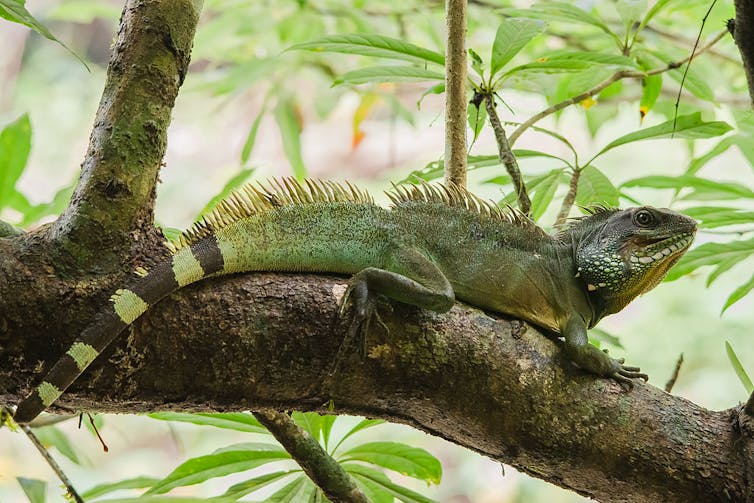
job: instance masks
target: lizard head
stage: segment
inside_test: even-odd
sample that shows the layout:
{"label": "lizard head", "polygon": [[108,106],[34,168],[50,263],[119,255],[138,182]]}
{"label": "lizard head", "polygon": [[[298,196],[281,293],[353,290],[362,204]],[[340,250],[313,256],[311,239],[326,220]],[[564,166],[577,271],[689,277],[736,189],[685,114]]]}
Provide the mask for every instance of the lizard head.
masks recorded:
{"label": "lizard head", "polygon": [[576,246],[576,259],[577,273],[583,280],[588,291],[600,296],[605,303],[608,312],[617,312],[639,295],[655,287],[690,246],[696,231],[696,222],[691,218],[673,211],[645,206],[620,210],[600,210],[581,220],[571,228]]}

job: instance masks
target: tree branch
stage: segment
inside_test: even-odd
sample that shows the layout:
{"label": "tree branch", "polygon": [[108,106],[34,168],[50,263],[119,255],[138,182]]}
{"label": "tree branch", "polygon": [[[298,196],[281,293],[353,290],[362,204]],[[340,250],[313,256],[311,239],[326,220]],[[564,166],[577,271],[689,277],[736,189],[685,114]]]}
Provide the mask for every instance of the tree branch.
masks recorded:
{"label": "tree branch", "polygon": [[466,0],[446,0],[447,47],[446,62],[446,85],[445,94],[446,98],[445,119],[445,182],[455,184],[462,187],[466,187],[467,171],[466,130],[467,108],[466,86],[467,74],[466,33]]}
{"label": "tree branch", "polygon": [[526,215],[529,215],[531,210],[531,203],[515,157],[512,152],[511,147],[502,124],[497,114],[494,101],[494,95],[487,93],[484,98],[486,108],[491,126],[494,132],[498,147],[499,157],[504,166],[511,177],[513,186],[516,191],[519,209]]}
{"label": "tree branch", "polygon": [[754,0],[735,0],[735,17],[733,35],[742,57],[743,65],[748,85],[749,93],[752,103],[752,107],[754,107]]}
{"label": "tree branch", "polygon": [[[313,394],[312,379],[323,379],[350,323],[336,314],[345,281],[328,277],[264,274],[210,280],[183,289],[155,307],[97,361],[60,401],[68,409],[128,412],[163,410],[207,411],[276,408],[325,411],[331,399],[337,413],[354,413],[406,423],[571,490],[602,501],[719,501],[727,494],[734,501],[744,501],[752,488],[743,476],[745,460],[736,445],[747,445],[752,439],[742,437],[731,422],[731,411],[711,412],[646,384],[627,394],[615,382],[590,376],[572,366],[556,343],[532,329],[512,331],[510,323],[459,303],[444,316],[401,305],[381,314],[390,331],[387,338],[380,330],[368,335],[369,357],[364,363],[356,352],[346,356],[329,391]],[[30,357],[42,346],[47,363],[57,358],[79,331],[71,328],[53,344],[49,337],[61,318],[85,321],[66,297],[48,314],[46,327],[14,326],[7,334],[13,345],[7,345],[0,361],[0,403],[14,403],[37,382],[39,373]]]}
{"label": "tree branch", "polygon": [[130,231],[153,232],[153,202],[157,177],[165,149],[167,131],[174,102],[188,67],[193,38],[202,2],[195,0],[129,0],[124,9],[108,69],[105,87],[96,116],[88,150],[82,166],[81,176],[69,206],[53,226],[52,234],[68,252],[76,264],[89,266],[98,264],[114,268],[119,266],[133,243]]}
{"label": "tree branch", "polygon": [[325,494],[333,503],[371,503],[344,469],[322,448],[318,441],[301,428],[286,414],[270,410],[254,411],[254,415],[260,423],[268,429],[310,478]]}
{"label": "tree branch", "polygon": [[564,198],[556,218],[554,225],[556,229],[563,226],[565,223],[576,199],[578,189],[578,185],[581,173],[581,168],[574,168],[569,184],[569,190]]}

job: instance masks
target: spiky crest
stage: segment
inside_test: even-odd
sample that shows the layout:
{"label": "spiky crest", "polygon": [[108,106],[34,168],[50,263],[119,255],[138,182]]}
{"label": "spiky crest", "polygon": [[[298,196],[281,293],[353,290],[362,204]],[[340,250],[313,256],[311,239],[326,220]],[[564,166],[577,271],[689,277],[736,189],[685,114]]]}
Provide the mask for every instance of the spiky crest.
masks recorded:
{"label": "spiky crest", "polygon": [[559,231],[555,237],[562,240],[566,237],[570,237],[575,233],[581,233],[594,227],[602,223],[615,213],[621,209],[601,204],[592,204],[594,205],[582,206],[579,207],[586,213],[583,215],[569,218],[566,224]]}
{"label": "spiky crest", "polygon": [[393,190],[385,193],[395,206],[417,202],[441,203],[452,207],[460,208],[495,219],[501,220],[525,228],[535,229],[545,234],[530,218],[520,211],[508,205],[501,207],[490,201],[484,200],[469,191],[465,188],[452,183],[444,184],[430,184],[425,181],[420,184],[408,186],[392,184]]}
{"label": "spiky crest", "polygon": [[175,251],[188,246],[210,235],[218,229],[223,228],[238,220],[285,206],[335,202],[348,202],[366,204],[373,204],[373,199],[367,192],[359,189],[349,182],[339,183],[328,181],[306,179],[303,183],[291,177],[269,179],[266,184],[260,182],[245,184],[217,204],[212,211],[203,216],[188,229],[180,235],[176,242],[167,243]]}

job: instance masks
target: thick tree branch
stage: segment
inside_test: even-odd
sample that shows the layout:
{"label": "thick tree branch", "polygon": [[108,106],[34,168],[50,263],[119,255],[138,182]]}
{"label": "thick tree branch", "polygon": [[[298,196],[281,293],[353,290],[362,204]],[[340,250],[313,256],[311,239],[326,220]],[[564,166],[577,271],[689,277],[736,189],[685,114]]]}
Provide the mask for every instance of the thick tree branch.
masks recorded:
{"label": "thick tree branch", "polygon": [[69,206],[54,225],[52,232],[76,264],[90,266],[94,264],[112,268],[119,266],[133,243],[130,231],[153,232],[153,202],[157,177],[165,150],[167,129],[175,99],[187,71],[194,34],[202,2],[195,0],[131,0],[126,3],[108,69],[105,87],[96,116],[80,179]]}
{"label": "thick tree branch", "polygon": [[[291,409],[324,411],[331,399],[337,413],[354,413],[404,422],[549,481],[602,501],[719,501],[727,495],[734,501],[744,501],[752,491],[745,477],[745,449],[752,441],[734,426],[736,411],[711,412],[648,385],[640,385],[627,394],[616,383],[588,375],[572,366],[554,342],[530,328],[523,332],[507,322],[460,304],[443,316],[400,305],[382,315],[390,330],[387,338],[380,330],[368,337],[369,357],[364,363],[358,354],[347,355],[330,389],[314,393],[312,383],[322,382],[349,323],[337,316],[337,303],[345,282],[339,279],[301,275],[248,275],[209,281],[185,289],[156,306],[65,394],[60,404],[72,409],[109,411]],[[52,343],[47,335],[65,319],[74,319],[73,325],[84,325],[88,316],[78,316],[82,305],[63,298],[41,327],[19,326],[14,319],[11,330],[0,336],[3,352],[0,362],[0,404],[13,404],[36,383],[39,373],[31,356],[44,349],[43,359],[50,364],[79,331],[68,324],[65,335]]]}
{"label": "thick tree branch", "polygon": [[446,74],[445,143],[445,182],[465,187],[467,176],[466,127],[467,111],[466,82],[467,76],[466,29],[466,0],[446,0],[447,47],[446,62]]}
{"label": "thick tree branch", "polygon": [[333,503],[369,503],[368,499],[345,471],[322,447],[318,441],[301,428],[286,414],[270,410],[254,411],[254,415],[261,424],[267,428],[306,473]]}
{"label": "thick tree branch", "polygon": [[733,35],[741,55],[748,85],[749,93],[752,103],[752,107],[754,107],[754,0],[735,0],[735,17]]}

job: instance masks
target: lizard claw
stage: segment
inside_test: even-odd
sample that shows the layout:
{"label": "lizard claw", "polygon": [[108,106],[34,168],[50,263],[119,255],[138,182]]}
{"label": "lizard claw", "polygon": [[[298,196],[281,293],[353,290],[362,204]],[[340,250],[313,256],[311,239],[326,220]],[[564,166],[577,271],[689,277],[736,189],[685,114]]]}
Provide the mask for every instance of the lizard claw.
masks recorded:
{"label": "lizard claw", "polygon": [[648,381],[648,374],[640,372],[640,367],[627,366],[623,365],[624,359],[614,360],[619,364],[617,370],[609,376],[617,381],[620,385],[629,391],[633,390],[634,386],[633,380],[638,378]]}

